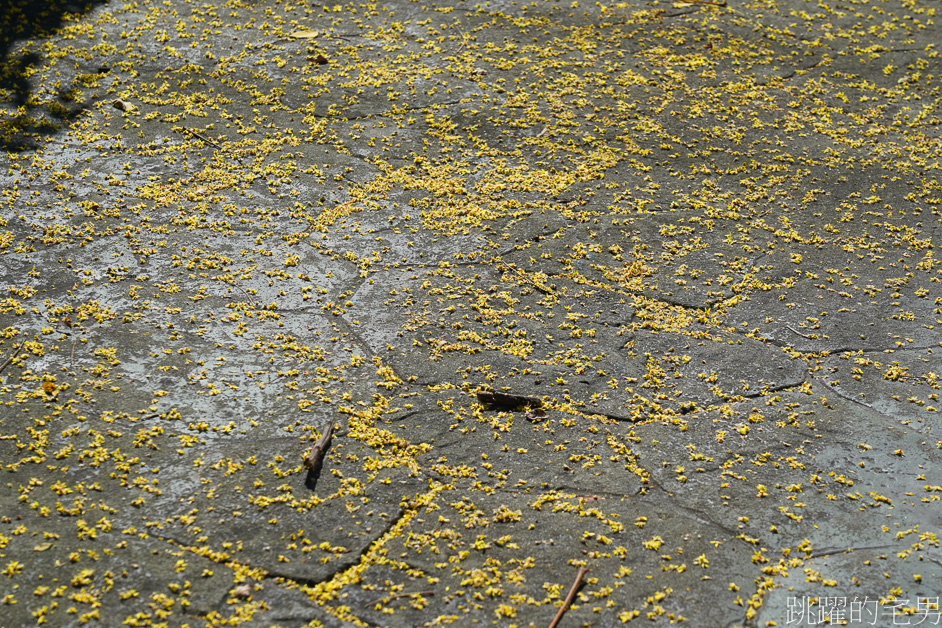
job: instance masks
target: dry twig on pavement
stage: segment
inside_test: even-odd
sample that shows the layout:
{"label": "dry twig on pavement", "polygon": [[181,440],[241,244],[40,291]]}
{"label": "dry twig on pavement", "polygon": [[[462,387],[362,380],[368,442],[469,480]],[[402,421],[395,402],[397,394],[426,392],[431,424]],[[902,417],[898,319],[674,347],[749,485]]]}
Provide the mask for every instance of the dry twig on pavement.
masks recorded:
{"label": "dry twig on pavement", "polygon": [[318,474],[321,468],[324,456],[329,448],[334,428],[333,422],[331,421],[324,432],[316,442],[309,452],[304,455],[303,461],[304,465],[309,471],[309,476],[314,477]]}
{"label": "dry twig on pavement", "polygon": [[548,628],[556,628],[562,617],[572,602],[582,582],[585,575],[589,570],[585,567],[580,567],[574,582],[569,592],[563,605],[559,610]]}
{"label": "dry twig on pavement", "polygon": [[21,343],[16,349],[2,365],[0,365],[0,373],[12,362],[22,349],[25,343]]}
{"label": "dry twig on pavement", "polygon": [[403,597],[422,596],[433,596],[436,592],[433,590],[427,590],[425,591],[399,592],[390,594],[371,602],[367,602],[364,606],[374,606],[379,603],[388,603],[395,599]]}
{"label": "dry twig on pavement", "polygon": [[201,134],[189,128],[184,128],[185,131],[206,143],[208,143],[219,148],[220,144],[213,140],[208,138]]}

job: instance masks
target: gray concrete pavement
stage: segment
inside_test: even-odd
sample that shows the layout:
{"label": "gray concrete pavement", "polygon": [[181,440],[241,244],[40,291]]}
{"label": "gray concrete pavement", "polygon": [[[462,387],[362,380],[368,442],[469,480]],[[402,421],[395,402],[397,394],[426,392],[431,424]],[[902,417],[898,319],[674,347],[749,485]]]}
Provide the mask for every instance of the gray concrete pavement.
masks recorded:
{"label": "gray concrete pavement", "polygon": [[[942,370],[942,212],[938,1],[769,1],[747,3],[461,2],[294,3],[290,1],[37,3],[7,0],[1,12],[0,297],[0,625],[199,626],[549,626],[582,566],[589,570],[559,626],[682,625],[705,627],[808,625],[824,618],[853,625],[938,625],[942,587],[939,374]],[[481,389],[539,398],[542,407],[480,403]],[[337,427],[318,474],[303,458],[331,423]]]}

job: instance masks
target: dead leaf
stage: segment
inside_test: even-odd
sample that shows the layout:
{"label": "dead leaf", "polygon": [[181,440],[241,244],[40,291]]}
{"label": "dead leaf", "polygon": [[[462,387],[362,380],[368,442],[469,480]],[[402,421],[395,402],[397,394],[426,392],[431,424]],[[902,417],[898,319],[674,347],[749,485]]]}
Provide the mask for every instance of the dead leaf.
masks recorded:
{"label": "dead leaf", "polygon": [[328,63],[328,59],[322,54],[319,54],[313,58],[314,63],[318,64],[319,65],[323,65]]}
{"label": "dead leaf", "polygon": [[727,3],[726,0],[683,0],[672,5],[676,8],[680,8],[692,6],[696,4],[701,4],[719,7],[726,7]]}
{"label": "dead leaf", "polygon": [[58,396],[59,390],[57,386],[52,382],[47,382],[43,383],[41,387],[46,396],[46,400],[53,400]]}
{"label": "dead leaf", "polygon": [[246,599],[250,597],[252,592],[252,587],[248,584],[242,584],[234,589],[233,593],[233,597],[242,599]]}
{"label": "dead leaf", "polygon": [[33,550],[39,552],[45,551],[49,549],[53,546],[53,545],[54,544],[46,542],[48,543],[37,544],[39,545],[34,546]]}
{"label": "dead leaf", "polygon": [[289,34],[288,36],[293,38],[300,39],[311,39],[315,38],[319,36],[319,31],[315,30],[298,30]]}
{"label": "dead leaf", "polygon": [[120,99],[115,99],[112,104],[116,108],[123,112],[127,112],[133,110],[135,107],[131,102]]}
{"label": "dead leaf", "polygon": [[547,416],[546,411],[540,408],[534,408],[526,411],[526,418],[532,422],[538,422],[544,420]]}

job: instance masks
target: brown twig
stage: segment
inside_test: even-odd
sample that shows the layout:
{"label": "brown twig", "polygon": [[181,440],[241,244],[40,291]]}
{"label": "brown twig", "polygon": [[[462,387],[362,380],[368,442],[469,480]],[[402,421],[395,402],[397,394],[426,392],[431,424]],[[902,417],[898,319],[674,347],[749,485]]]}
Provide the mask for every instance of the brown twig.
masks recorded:
{"label": "brown twig", "polygon": [[372,606],[385,600],[387,603],[397,598],[423,595],[433,596],[436,592],[433,590],[427,590],[429,591],[407,592],[400,592],[387,595],[380,598],[374,601],[365,603],[364,606]]}
{"label": "brown twig", "polygon": [[464,32],[458,24],[455,24],[455,28],[457,28],[462,37],[462,42],[459,47],[454,51],[456,55],[463,49],[468,40],[468,39]]}
{"label": "brown twig", "polygon": [[540,292],[547,295],[553,295],[553,290],[538,283],[529,277],[525,272],[513,267],[506,267],[510,270],[512,270],[517,273],[519,277],[529,284],[535,289]]}
{"label": "brown twig", "polygon": [[680,0],[680,2],[685,3],[698,4],[702,4],[714,6],[723,7],[727,6],[726,0],[715,1],[707,0]]}
{"label": "brown twig", "polygon": [[582,582],[585,575],[589,570],[585,567],[580,567],[574,582],[569,592],[563,605],[559,610],[548,628],[556,628],[559,622],[573,600]]}
{"label": "brown twig", "polygon": [[333,422],[331,421],[324,432],[316,442],[309,452],[304,455],[303,460],[304,465],[309,471],[309,476],[313,477],[317,475],[321,468],[324,456],[329,448],[334,428]]}
{"label": "brown twig", "polygon": [[248,297],[250,301],[252,306],[258,309],[258,304],[249,292],[237,284],[231,284],[240,290]]}
{"label": "brown twig", "polygon": [[25,343],[21,343],[16,349],[2,365],[0,365],[0,373],[2,373],[5,368],[12,362],[22,349]]}
{"label": "brown twig", "polygon": [[797,335],[809,340],[815,340],[809,336],[798,331],[792,327],[786,324],[783,326],[788,330]]}
{"label": "brown twig", "polygon": [[184,127],[184,131],[192,135],[205,142],[215,146],[218,148],[221,148],[220,144],[219,144],[213,140],[208,138],[197,132],[189,128]]}

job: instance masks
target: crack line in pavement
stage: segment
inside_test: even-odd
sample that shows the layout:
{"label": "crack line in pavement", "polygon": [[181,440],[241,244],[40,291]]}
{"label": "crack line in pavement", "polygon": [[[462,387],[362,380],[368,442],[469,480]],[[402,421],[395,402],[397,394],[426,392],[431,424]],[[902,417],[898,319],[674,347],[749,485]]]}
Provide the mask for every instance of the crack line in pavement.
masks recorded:
{"label": "crack line in pavement", "polygon": [[406,513],[405,509],[400,508],[395,516],[390,518],[384,527],[375,535],[376,539],[364,546],[360,552],[354,556],[338,561],[336,570],[318,578],[306,578],[290,575],[273,570],[266,573],[265,579],[279,578],[310,587],[314,587],[323,583],[331,581],[341,573],[361,562],[366,555],[375,550],[375,545],[381,541],[385,543],[386,537],[394,527],[402,521]]}

